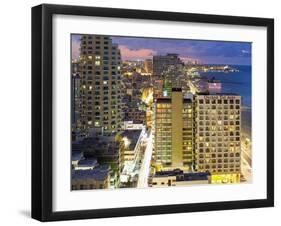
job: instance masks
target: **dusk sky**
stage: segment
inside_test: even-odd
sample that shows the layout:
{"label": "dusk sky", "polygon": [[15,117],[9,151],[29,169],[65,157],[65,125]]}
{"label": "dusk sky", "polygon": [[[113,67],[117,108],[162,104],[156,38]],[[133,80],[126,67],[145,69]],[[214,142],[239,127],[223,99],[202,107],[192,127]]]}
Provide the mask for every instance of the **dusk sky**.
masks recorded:
{"label": "dusk sky", "polygon": [[[184,62],[190,58],[199,60],[201,63],[210,64],[251,65],[251,43],[230,42],[218,41],[206,41],[188,40],[170,39],[148,38],[122,37],[111,36],[113,43],[118,44],[121,51],[122,60],[142,60],[150,58],[154,55],[165,55],[168,53],[177,53]],[[75,59],[79,57],[80,35],[72,35],[72,58]]]}

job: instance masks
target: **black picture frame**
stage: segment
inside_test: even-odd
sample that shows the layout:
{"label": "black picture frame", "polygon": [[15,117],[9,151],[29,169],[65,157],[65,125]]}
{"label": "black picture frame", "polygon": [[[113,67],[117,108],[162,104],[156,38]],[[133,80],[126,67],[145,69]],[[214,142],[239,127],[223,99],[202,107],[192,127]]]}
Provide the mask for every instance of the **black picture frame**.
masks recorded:
{"label": "black picture frame", "polygon": [[[127,9],[56,5],[43,4],[32,8],[32,218],[42,221],[73,220],[75,219],[98,218],[117,217],[143,215],[203,211],[236,209],[266,207],[270,207],[274,206],[274,19],[230,16],[209,15],[172,12],[148,11]],[[186,204],[178,204],[122,208],[101,209],[89,210],[79,210],[56,212],[52,210],[52,143],[52,100],[53,96],[52,89],[52,19],[55,14],[105,17],[116,18],[143,19],[152,20],[173,21],[235,25],[259,26],[267,28],[267,198],[254,200],[217,202]]]}

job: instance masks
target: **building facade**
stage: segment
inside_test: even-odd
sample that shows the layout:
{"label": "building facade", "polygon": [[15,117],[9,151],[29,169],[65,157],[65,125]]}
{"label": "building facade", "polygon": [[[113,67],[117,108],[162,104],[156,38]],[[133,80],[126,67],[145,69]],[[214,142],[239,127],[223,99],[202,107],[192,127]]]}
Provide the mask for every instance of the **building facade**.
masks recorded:
{"label": "building facade", "polygon": [[72,128],[75,129],[79,128],[80,124],[80,118],[81,100],[81,95],[80,90],[81,82],[81,78],[79,74],[80,73],[73,73],[71,77],[72,83],[71,101],[72,113]]}
{"label": "building facade", "polygon": [[81,96],[82,100],[81,111],[81,125],[84,130],[95,129],[100,129],[102,134],[107,135],[118,132],[121,128],[122,112],[122,105],[121,101],[122,97],[121,90],[121,74],[120,76],[121,62],[120,51],[117,45],[113,44],[111,39],[107,36],[87,35],[83,35],[81,39],[81,52],[80,56],[81,64],[80,68],[81,74]]}
{"label": "building facade", "polygon": [[139,123],[140,124],[144,124],[145,126],[146,122],[146,111],[138,109],[137,107],[133,107],[131,108],[127,108],[125,111],[125,120],[128,121],[132,121],[137,124]]}
{"label": "building facade", "polygon": [[152,59],[146,59],[144,62],[144,69],[146,73],[152,74],[153,70],[153,64]]}
{"label": "building facade", "polygon": [[208,80],[207,86],[209,87],[207,87],[209,94],[211,94],[212,95],[221,93],[222,87],[222,85],[220,81],[218,80],[210,79],[212,80]]}
{"label": "building facade", "polygon": [[90,169],[86,170],[76,170],[72,171],[71,190],[80,190],[99,189],[105,189],[110,187],[110,175],[108,171],[107,170],[93,169]]}
{"label": "building facade", "polygon": [[71,104],[72,112],[71,110],[72,118],[71,116],[72,127],[72,131],[75,131],[79,129],[80,125],[80,118],[81,96],[80,89],[81,85],[80,66],[80,60],[78,59],[74,60],[73,60],[71,64],[71,81],[72,85],[71,96]]}
{"label": "building facade", "polygon": [[241,96],[235,95],[225,95],[195,95],[195,110],[196,108],[195,119],[196,123],[195,132],[196,141],[195,144],[196,162],[195,167],[198,172],[210,172],[212,175],[212,183],[228,183],[240,181],[241,161],[241,142],[240,138],[241,134]]}
{"label": "building facade", "polygon": [[178,54],[174,54],[170,53],[162,57],[161,55],[153,56],[153,76],[160,78],[163,78],[164,74],[163,73],[167,70],[169,66],[173,66],[182,65],[183,63],[178,56]]}
{"label": "building facade", "polygon": [[198,184],[209,184],[210,182],[210,173],[184,173],[184,171],[177,169],[173,169],[175,170],[168,171],[164,171],[156,172],[156,173],[152,179],[151,186],[152,187],[157,187],[176,186],[184,186]]}
{"label": "building facade", "polygon": [[172,170],[178,168],[188,172],[194,172],[211,173],[210,179],[211,183],[235,183],[240,181],[241,163],[241,96],[230,94],[215,94],[217,95],[204,94],[187,97],[180,88],[173,88],[170,97],[156,99],[155,106],[154,139],[154,149],[155,161],[158,166],[157,170]]}
{"label": "building facade", "polygon": [[145,131],[143,127],[142,129],[130,130],[125,130],[121,135],[123,139],[124,145],[122,150],[121,151],[124,156],[124,165],[128,165],[135,166],[136,162],[140,159],[141,151],[141,142]]}
{"label": "building facade", "polygon": [[194,160],[193,149],[193,111],[192,100],[183,97],[182,89],[173,87],[171,97],[164,98],[160,98],[156,99],[155,106],[155,111],[154,134],[155,138],[154,143],[154,151],[156,163],[161,167],[159,168],[168,169],[183,168],[189,170],[192,168]]}
{"label": "building facade", "polygon": [[164,96],[163,95],[164,81],[163,79],[162,79],[157,79],[159,80],[154,80],[153,83],[153,99],[159,98]]}

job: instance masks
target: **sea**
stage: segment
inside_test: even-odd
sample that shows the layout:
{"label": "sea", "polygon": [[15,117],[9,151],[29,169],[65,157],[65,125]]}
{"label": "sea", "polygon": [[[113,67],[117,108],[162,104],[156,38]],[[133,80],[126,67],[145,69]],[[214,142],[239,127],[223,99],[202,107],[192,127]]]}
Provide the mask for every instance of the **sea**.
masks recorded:
{"label": "sea", "polygon": [[251,66],[237,65],[231,65],[230,67],[240,70],[237,72],[230,72],[226,73],[222,72],[200,72],[201,76],[210,79],[214,78],[221,81],[222,85],[222,93],[232,93],[236,94],[241,95],[242,99],[242,132],[246,134],[251,139],[251,131],[252,113],[251,109],[252,103],[252,71]]}

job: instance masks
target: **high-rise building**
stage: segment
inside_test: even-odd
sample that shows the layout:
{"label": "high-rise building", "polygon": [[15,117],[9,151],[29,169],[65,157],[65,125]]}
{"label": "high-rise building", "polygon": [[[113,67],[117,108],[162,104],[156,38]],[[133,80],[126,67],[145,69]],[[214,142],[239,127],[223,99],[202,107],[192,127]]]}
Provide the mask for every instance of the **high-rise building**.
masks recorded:
{"label": "high-rise building", "polygon": [[152,73],[153,71],[153,66],[152,59],[146,59],[144,62],[144,69],[146,73]]}
{"label": "high-rise building", "polygon": [[127,121],[132,121],[137,124],[139,123],[140,124],[144,124],[145,126],[146,122],[146,111],[138,109],[139,108],[133,107],[131,108],[127,108],[125,111],[125,118],[123,118]]}
{"label": "high-rise building", "polygon": [[159,98],[164,96],[163,95],[164,81],[163,79],[162,79],[157,79],[159,80],[154,80],[153,83],[153,99]]}
{"label": "high-rise building", "polygon": [[241,96],[233,94],[218,94],[214,95],[208,94],[199,94],[192,97],[185,96],[180,88],[172,88],[171,97],[165,97],[156,99],[155,105],[154,140],[154,152],[156,164],[163,170],[172,170],[178,168],[191,172],[207,172],[211,174],[211,183],[234,183],[240,181],[241,161]]}
{"label": "high-rise building", "polygon": [[122,113],[121,92],[121,79],[120,75],[121,63],[120,51],[117,45],[112,43],[112,39],[107,36],[89,35],[83,35],[81,39],[80,53],[81,67],[80,65],[81,75],[81,89],[82,105],[81,116],[82,128],[89,131],[89,130],[94,129],[101,131],[102,134],[109,135],[120,130],[121,126]]}
{"label": "high-rise building", "polygon": [[195,137],[196,141],[195,144],[196,162],[195,167],[198,172],[210,172],[212,183],[228,183],[240,181],[241,159],[241,146],[240,142],[241,128],[241,96],[235,95],[228,95],[223,94],[219,95],[195,95],[195,123],[196,121],[195,130],[196,132]]}
{"label": "high-rise building", "polygon": [[[77,129],[79,126],[80,113],[81,99],[80,87],[81,85],[81,79],[79,70],[77,65],[73,71],[72,72],[71,79],[72,85],[71,98],[72,116],[72,125],[73,129]],[[72,65],[74,67],[75,62],[74,64],[73,62]]]}
{"label": "high-rise building", "polygon": [[71,64],[71,121],[72,139],[73,141],[78,140],[83,136],[80,131],[81,127],[81,122],[80,118],[81,114],[81,88],[80,90],[81,85],[81,81],[80,60],[78,59],[74,59]]}
{"label": "high-rise building", "polygon": [[172,66],[176,67],[179,65],[183,65],[183,63],[179,57],[178,58],[178,54],[172,54],[170,53],[164,56],[159,55],[157,56],[153,56],[153,76],[160,78],[163,78],[164,76],[164,72],[167,71],[170,66]]}
{"label": "high-rise building", "polygon": [[156,162],[161,168],[166,169],[171,169],[180,168],[188,170],[191,170],[194,161],[193,148],[193,112],[192,99],[184,98],[181,88],[173,88],[172,90],[171,97],[165,97],[156,99],[155,106],[155,114],[154,131],[155,135],[154,146],[154,153]]}

